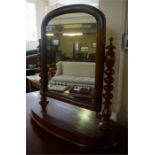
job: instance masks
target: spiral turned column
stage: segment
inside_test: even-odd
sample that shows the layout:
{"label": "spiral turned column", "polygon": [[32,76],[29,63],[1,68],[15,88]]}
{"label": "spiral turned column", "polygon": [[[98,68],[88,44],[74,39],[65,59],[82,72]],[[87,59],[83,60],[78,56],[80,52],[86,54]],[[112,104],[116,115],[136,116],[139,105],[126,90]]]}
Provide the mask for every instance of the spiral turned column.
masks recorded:
{"label": "spiral turned column", "polygon": [[40,104],[42,108],[42,112],[44,113],[48,112],[46,110],[47,103],[48,105],[47,97],[44,95],[42,87],[43,87],[43,83],[42,79],[44,78],[42,73],[42,69],[41,66],[42,68],[41,61],[41,39],[39,39],[38,51],[40,54],[38,60],[39,58],[39,64],[40,62],[39,67],[40,65],[40,70],[39,74],[40,78],[39,85],[40,83],[40,93],[41,97],[40,100]]}
{"label": "spiral turned column", "polygon": [[112,113],[111,110],[111,104],[112,104],[111,100],[113,97],[112,91],[114,87],[113,87],[112,83],[114,82],[113,73],[114,75],[114,69],[113,69],[115,61],[115,54],[113,50],[115,49],[115,47],[112,43],[113,39],[112,37],[109,39],[110,43],[106,48],[107,50],[105,57],[105,66],[104,75],[105,73],[104,83],[103,90],[104,88],[103,96],[104,100],[103,105],[104,106],[101,116],[102,117],[101,120],[100,124],[99,124],[102,129],[108,129],[112,127],[111,124],[110,117]]}

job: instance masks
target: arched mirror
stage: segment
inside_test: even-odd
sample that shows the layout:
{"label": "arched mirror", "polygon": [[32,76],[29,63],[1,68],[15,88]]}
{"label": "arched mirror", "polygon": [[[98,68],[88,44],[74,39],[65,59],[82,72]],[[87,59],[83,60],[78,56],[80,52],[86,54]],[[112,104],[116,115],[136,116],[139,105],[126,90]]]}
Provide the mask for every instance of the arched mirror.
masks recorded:
{"label": "arched mirror", "polygon": [[41,89],[42,101],[45,96],[49,96],[58,100],[77,105],[95,111],[99,112],[101,110],[102,100],[103,77],[104,61],[105,37],[105,19],[103,14],[97,9],[93,7],[85,5],[73,5],[69,6],[63,7],[61,9],[57,9],[47,14],[43,21],[42,26],[41,51]]}

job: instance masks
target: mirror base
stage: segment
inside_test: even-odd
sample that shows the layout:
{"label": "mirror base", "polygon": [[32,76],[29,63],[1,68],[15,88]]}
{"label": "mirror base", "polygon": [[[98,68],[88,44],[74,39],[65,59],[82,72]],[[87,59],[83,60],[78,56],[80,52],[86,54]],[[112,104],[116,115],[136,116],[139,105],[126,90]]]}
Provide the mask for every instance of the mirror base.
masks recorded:
{"label": "mirror base", "polygon": [[[116,128],[112,130],[101,130],[98,125],[100,123],[100,119],[96,117],[96,112],[83,108],[63,102],[50,98],[46,98],[49,100],[49,104],[47,104],[46,110],[42,112],[42,108],[38,101],[34,103],[32,103],[31,115],[33,120],[42,128],[46,131],[52,134],[69,142],[83,147],[99,149],[107,149],[115,146],[118,144],[119,138],[118,130],[119,126],[114,122],[113,122],[117,128]],[[38,97],[39,99],[39,95],[38,93]]]}

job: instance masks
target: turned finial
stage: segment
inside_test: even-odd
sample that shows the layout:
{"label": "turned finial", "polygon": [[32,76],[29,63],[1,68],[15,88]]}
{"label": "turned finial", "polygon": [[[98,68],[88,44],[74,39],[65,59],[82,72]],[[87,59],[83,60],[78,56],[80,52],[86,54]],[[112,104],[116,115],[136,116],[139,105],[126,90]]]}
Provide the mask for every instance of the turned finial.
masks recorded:
{"label": "turned finial", "polygon": [[109,38],[110,44],[105,48],[107,49],[111,50],[110,51],[114,49],[116,49],[116,48],[113,44],[113,39],[114,41],[113,37],[111,37]]}
{"label": "turned finial", "polygon": [[112,45],[113,39],[113,37],[111,37],[109,38],[110,44],[111,45]]}

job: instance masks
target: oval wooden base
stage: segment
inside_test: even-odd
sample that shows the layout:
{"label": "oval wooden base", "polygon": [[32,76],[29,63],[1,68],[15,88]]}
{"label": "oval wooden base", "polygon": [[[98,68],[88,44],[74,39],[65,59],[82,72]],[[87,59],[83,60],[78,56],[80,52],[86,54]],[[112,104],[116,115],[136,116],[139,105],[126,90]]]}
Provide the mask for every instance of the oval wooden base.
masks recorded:
{"label": "oval wooden base", "polygon": [[111,120],[112,128],[108,130],[104,129],[101,130],[98,125],[100,121],[96,116],[96,113],[90,110],[75,106],[75,105],[68,104],[51,98],[48,98],[49,102],[46,108],[47,112],[43,112],[41,106],[38,101],[35,103],[33,105],[31,112],[33,120],[41,127],[50,133],[67,141],[80,146],[91,148],[103,149],[107,149],[116,145],[118,142],[119,137],[118,132],[118,127],[116,123],[112,121]]}

